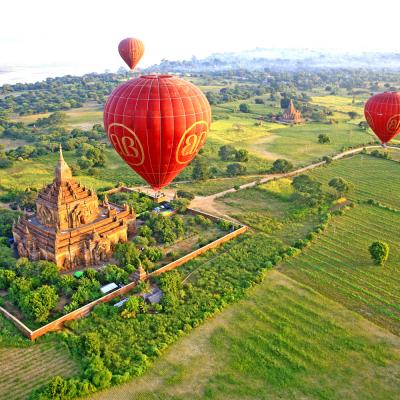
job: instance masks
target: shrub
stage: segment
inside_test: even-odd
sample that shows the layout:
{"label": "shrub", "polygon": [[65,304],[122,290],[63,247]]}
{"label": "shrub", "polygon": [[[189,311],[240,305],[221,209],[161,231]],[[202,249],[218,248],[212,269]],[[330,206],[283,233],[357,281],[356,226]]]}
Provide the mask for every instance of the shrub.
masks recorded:
{"label": "shrub", "polygon": [[384,264],[387,259],[389,255],[389,244],[386,243],[381,241],[375,241],[369,246],[369,250],[371,257],[376,265],[384,265]]}
{"label": "shrub", "polygon": [[185,198],[189,200],[193,200],[195,197],[196,196],[192,193],[184,190],[178,190],[176,193],[178,198]]}

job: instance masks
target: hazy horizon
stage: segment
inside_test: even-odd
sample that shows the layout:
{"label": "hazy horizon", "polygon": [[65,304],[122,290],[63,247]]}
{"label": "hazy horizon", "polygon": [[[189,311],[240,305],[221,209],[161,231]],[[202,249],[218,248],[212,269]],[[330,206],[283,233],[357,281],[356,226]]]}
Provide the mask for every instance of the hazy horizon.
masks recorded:
{"label": "hazy horizon", "polygon": [[57,2],[56,8],[51,0],[39,0],[35,2],[24,0],[15,0],[0,5],[1,14],[5,16],[0,27],[0,67],[13,66],[69,65],[77,69],[92,71],[116,70],[124,65],[117,51],[118,42],[125,37],[139,37],[145,44],[145,54],[138,67],[145,67],[158,62],[162,59],[187,59],[194,55],[201,58],[216,52],[242,51],[257,48],[301,48],[352,51],[398,51],[397,25],[388,23],[387,14],[397,15],[400,5],[392,1],[382,0],[377,7],[375,2],[366,1],[362,3],[340,0],[334,2],[330,8],[325,2],[306,0],[300,3],[293,0],[288,0],[279,4],[256,0],[240,3],[224,0],[217,2],[206,0],[201,2],[172,0],[167,3],[157,0],[148,5],[125,0],[116,0],[111,3],[89,0],[84,2],[75,0]]}

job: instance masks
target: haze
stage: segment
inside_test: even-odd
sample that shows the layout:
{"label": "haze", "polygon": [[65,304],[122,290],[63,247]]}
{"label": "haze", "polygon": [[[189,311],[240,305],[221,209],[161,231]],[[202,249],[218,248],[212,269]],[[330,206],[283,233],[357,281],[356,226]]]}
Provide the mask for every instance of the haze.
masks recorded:
{"label": "haze", "polygon": [[246,50],[257,47],[278,48],[317,48],[356,51],[398,51],[398,29],[396,23],[390,24],[390,18],[399,14],[400,6],[398,2],[383,0],[379,2],[365,1],[317,1],[313,0],[272,2],[251,0],[238,2],[230,1],[154,1],[150,2],[114,1],[21,1],[2,2],[0,10],[3,17],[0,26],[0,66],[68,65],[73,69],[102,72],[106,69],[114,70],[124,65],[117,52],[117,44],[123,37],[136,36],[145,42],[146,52],[140,66],[145,66],[158,62],[163,58],[180,59],[206,56],[214,52]]}

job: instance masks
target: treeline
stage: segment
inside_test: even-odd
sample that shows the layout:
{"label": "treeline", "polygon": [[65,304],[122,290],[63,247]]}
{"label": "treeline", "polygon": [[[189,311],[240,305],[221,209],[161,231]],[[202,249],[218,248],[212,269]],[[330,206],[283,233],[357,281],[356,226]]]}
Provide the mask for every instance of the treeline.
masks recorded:
{"label": "treeline", "polygon": [[104,151],[105,147],[105,133],[101,124],[96,124],[89,130],[83,130],[79,128],[75,128],[71,130],[67,130],[64,126],[66,115],[61,112],[56,112],[45,118],[38,119],[38,126],[32,124],[28,126],[20,122],[16,122],[10,121],[6,116],[0,117],[0,137],[23,140],[30,143],[7,151],[0,144],[0,168],[6,168],[11,167],[14,161],[34,158],[58,151],[60,143],[66,151],[76,150],[77,162],[74,169],[89,169],[93,167],[103,167],[105,163]]}
{"label": "treeline", "polygon": [[126,76],[122,74],[90,74],[79,77],[67,76],[55,78],[48,78],[44,81],[26,84],[18,84],[12,85],[6,84],[0,87],[0,94],[6,95],[0,97],[0,110],[4,110],[8,112],[24,115],[43,113],[82,107],[85,102],[92,101],[102,104],[115,86]]}

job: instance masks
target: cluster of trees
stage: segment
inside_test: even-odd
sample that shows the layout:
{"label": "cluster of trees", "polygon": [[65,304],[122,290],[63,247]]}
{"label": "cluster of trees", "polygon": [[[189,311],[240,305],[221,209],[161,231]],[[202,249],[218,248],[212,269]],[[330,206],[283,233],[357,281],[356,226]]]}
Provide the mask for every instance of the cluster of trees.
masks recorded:
{"label": "cluster of trees", "polygon": [[185,234],[185,225],[183,220],[181,216],[175,215],[172,217],[166,217],[161,214],[151,213],[148,220],[147,219],[146,224],[151,230],[153,235],[159,243],[169,244],[174,243],[177,239],[182,238]]}
{"label": "cluster of trees", "polygon": [[37,189],[28,187],[24,190],[17,189],[15,188],[9,189],[0,195],[0,201],[6,203],[10,203],[10,207],[14,210],[20,209],[21,210],[34,211],[36,207],[36,202],[35,204],[37,193]]}
{"label": "cluster of trees", "polygon": [[218,154],[219,156],[222,161],[231,161],[233,160],[239,162],[247,162],[249,157],[249,153],[248,150],[244,149],[236,149],[234,146],[230,145],[224,145],[219,148]]}
{"label": "cluster of trees", "polygon": [[116,74],[88,74],[81,77],[77,77],[67,76],[55,78],[48,78],[44,81],[28,84],[3,85],[0,89],[0,94],[5,94],[0,99],[0,110],[4,110],[21,115],[25,115],[43,113],[82,107],[85,102],[92,101],[102,104],[115,86],[120,82],[121,76]]}
{"label": "cluster of trees", "polygon": [[295,190],[293,195],[295,199],[297,199],[306,204],[310,207],[317,207],[323,204],[327,199],[327,194],[322,191],[322,184],[309,176],[309,175],[302,174],[297,176],[293,178],[292,182],[292,186]]}
{"label": "cluster of trees", "polygon": [[57,111],[46,118],[40,119],[40,127],[33,126],[29,127],[20,122],[13,122],[4,116],[0,116],[0,137],[23,140],[30,143],[19,147],[5,151],[4,147],[0,147],[0,168],[8,168],[12,166],[14,161],[34,158],[58,151],[60,143],[66,151],[77,150],[78,162],[75,168],[103,167],[105,162],[104,149],[105,133],[102,125],[96,124],[89,130],[84,130],[77,128],[68,131],[65,127],[61,126],[65,118],[65,114]]}
{"label": "cluster of trees", "polygon": [[[296,251],[263,235],[245,237],[226,244],[218,256],[205,256],[197,258],[178,270],[163,274],[156,283],[165,292],[160,305],[141,307],[140,302],[133,300],[132,304],[126,305],[122,311],[107,304],[98,305],[88,317],[70,323],[75,335],[66,335],[65,339],[81,364],[83,371],[79,377],[66,379],[60,377],[54,378],[52,382],[33,395],[32,399],[50,399],[59,398],[70,399],[78,395],[85,395],[112,385],[128,381],[131,377],[143,374],[149,364],[160,355],[165,348],[186,332],[197,326],[206,318],[221,310],[228,304],[240,299],[253,284],[262,280],[264,271]],[[191,279],[191,283],[182,283],[184,276],[195,269],[198,279]],[[129,318],[131,312],[137,318]],[[208,263],[204,264],[204,258],[208,259]]]}
{"label": "cluster of trees", "polygon": [[285,159],[279,159],[275,160],[270,170],[270,173],[285,173],[290,172],[293,168],[293,164],[289,161]]}
{"label": "cluster of trees", "polygon": [[140,214],[144,212],[153,210],[157,205],[151,198],[143,194],[136,192],[117,192],[109,196],[110,201],[119,205],[128,204],[134,210],[136,214]]}

